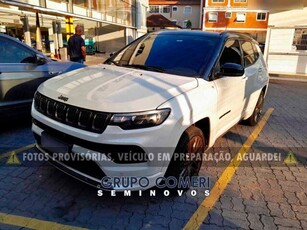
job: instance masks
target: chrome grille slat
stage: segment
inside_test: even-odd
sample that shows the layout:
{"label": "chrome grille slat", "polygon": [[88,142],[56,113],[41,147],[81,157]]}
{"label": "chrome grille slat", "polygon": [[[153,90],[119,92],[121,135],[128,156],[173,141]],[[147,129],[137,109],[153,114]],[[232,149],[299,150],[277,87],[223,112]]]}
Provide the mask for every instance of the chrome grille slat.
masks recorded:
{"label": "chrome grille slat", "polygon": [[84,130],[97,133],[102,133],[105,129],[109,121],[111,114],[101,112],[97,111],[89,110],[66,104],[52,99],[45,96],[37,92],[35,93],[34,100],[34,106],[37,111],[50,118],[64,124]]}

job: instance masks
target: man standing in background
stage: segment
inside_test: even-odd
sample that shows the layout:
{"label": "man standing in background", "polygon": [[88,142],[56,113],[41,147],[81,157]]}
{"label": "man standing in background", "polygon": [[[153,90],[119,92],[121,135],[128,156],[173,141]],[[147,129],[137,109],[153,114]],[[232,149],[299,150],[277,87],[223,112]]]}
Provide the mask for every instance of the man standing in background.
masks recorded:
{"label": "man standing in background", "polygon": [[68,43],[68,53],[70,57],[70,60],[74,62],[78,62],[83,64],[83,63],[86,59],[86,51],[85,42],[83,38],[81,36],[83,33],[82,27],[79,25],[78,24],[75,28],[75,34],[69,38]]}

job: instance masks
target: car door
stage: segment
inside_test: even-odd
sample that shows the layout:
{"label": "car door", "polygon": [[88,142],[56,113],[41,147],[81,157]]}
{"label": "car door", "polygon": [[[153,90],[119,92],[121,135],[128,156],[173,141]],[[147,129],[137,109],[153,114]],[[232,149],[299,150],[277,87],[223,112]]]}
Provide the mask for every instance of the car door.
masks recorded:
{"label": "car door", "polygon": [[242,110],[244,103],[243,101],[245,88],[246,76],[233,76],[219,75],[220,70],[222,66],[226,63],[233,63],[237,64],[242,65],[242,55],[240,47],[239,41],[235,39],[231,39],[226,42],[223,51],[215,68],[215,72],[214,83],[216,87],[218,96],[217,101],[217,115],[218,119],[217,132],[217,137],[224,133],[241,119]]}
{"label": "car door", "polygon": [[244,96],[244,101],[243,114],[252,112],[258,99],[262,85],[263,85],[261,79],[263,72],[261,60],[260,60],[258,51],[257,51],[255,46],[252,41],[246,40],[242,40],[240,41],[241,45],[244,59],[244,63],[246,79],[246,86]]}
{"label": "car door", "polygon": [[45,80],[44,78],[50,75],[47,68],[45,71],[41,66],[36,63],[36,53],[32,50],[27,48],[27,46],[11,39],[4,37],[0,37],[0,90],[0,106],[3,107],[8,106],[12,106],[32,101],[33,95],[40,83]]}

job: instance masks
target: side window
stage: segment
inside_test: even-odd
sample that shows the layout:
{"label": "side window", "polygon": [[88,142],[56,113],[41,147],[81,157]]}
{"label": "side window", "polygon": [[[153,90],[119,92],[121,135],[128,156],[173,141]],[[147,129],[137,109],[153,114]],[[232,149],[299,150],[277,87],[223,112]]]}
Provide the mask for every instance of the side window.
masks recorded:
{"label": "side window", "polygon": [[255,63],[257,59],[256,55],[254,51],[252,43],[248,41],[242,41],[241,46],[242,44],[242,48],[244,60],[244,66],[247,67]]}
{"label": "side window", "polygon": [[226,43],[223,51],[219,61],[219,65],[221,66],[226,63],[234,63],[242,65],[242,61],[240,47],[238,40],[228,40]]}
{"label": "side window", "polygon": [[0,59],[0,63],[34,63],[35,59],[33,53],[28,50],[24,48],[18,44],[6,39],[2,38],[0,38],[0,54],[1,52]]}

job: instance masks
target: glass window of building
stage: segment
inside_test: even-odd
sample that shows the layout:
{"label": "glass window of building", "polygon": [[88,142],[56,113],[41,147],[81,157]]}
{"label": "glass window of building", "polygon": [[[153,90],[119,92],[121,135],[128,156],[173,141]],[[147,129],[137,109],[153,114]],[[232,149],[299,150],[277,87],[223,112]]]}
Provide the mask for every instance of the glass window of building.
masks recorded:
{"label": "glass window of building", "polygon": [[184,9],[183,13],[186,14],[192,14],[192,7],[190,6],[185,6]]}
{"label": "glass window of building", "polygon": [[153,5],[151,6],[150,7],[150,13],[159,13],[159,6]]}
{"label": "glass window of building", "polygon": [[257,21],[266,21],[266,16],[267,14],[263,12],[259,12],[261,13],[257,13]]}
{"label": "glass window of building", "polygon": [[86,0],[73,0],[73,4],[76,6],[84,8],[88,7],[88,1]]}
{"label": "glass window of building", "polygon": [[40,6],[40,1],[38,0],[16,0],[19,2],[26,3],[27,4]]}
{"label": "glass window of building", "polygon": [[91,5],[92,9],[98,11],[102,12],[105,11],[106,7],[106,1],[104,0],[92,0],[92,4]]}
{"label": "glass window of building", "polygon": [[218,20],[218,13],[216,12],[209,12],[208,17],[208,21],[211,22],[217,22]]}
{"label": "glass window of building", "polygon": [[231,18],[232,16],[232,12],[225,12],[225,18]]}
{"label": "glass window of building", "polygon": [[161,11],[161,13],[170,13],[170,6],[162,6]]}
{"label": "glass window of building", "polygon": [[88,6],[88,0],[72,0],[73,4],[73,13],[76,14],[87,16],[88,12],[87,8]]}
{"label": "glass window of building", "polygon": [[65,11],[63,12],[67,11],[68,4],[66,3],[69,3],[65,0],[46,0],[46,7],[51,9],[55,9],[61,11]]}
{"label": "glass window of building", "polygon": [[293,41],[293,46],[295,46],[297,50],[307,50],[307,28],[295,28],[295,31]]}
{"label": "glass window of building", "polygon": [[246,14],[245,13],[237,12],[236,17],[236,22],[245,22],[246,20]]}

